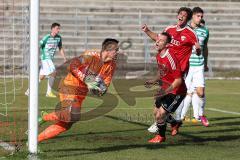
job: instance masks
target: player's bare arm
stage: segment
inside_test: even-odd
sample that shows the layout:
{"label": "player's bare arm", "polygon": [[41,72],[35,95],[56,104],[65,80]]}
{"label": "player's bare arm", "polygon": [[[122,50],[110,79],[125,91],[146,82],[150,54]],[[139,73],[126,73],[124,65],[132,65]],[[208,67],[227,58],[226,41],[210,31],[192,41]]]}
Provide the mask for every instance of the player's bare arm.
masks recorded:
{"label": "player's bare arm", "polygon": [[198,56],[201,55],[201,48],[199,43],[195,43],[196,52],[196,56],[197,54]]}
{"label": "player's bare arm", "polygon": [[144,83],[144,86],[147,88],[151,88],[153,85],[158,84],[159,81],[161,80],[159,76],[160,75],[160,71],[158,71],[156,76],[152,79],[148,80]]}
{"label": "player's bare arm", "polygon": [[70,66],[70,72],[78,79],[82,81],[84,81],[85,75],[82,71],[85,66],[83,65],[82,64],[79,60],[78,58],[75,58],[71,61]]}
{"label": "player's bare arm", "polygon": [[208,47],[207,43],[206,43],[203,48],[203,52],[204,62],[204,71],[208,71],[209,70],[208,66],[207,62],[208,64]]}
{"label": "player's bare arm", "polygon": [[65,63],[67,60],[66,55],[65,57],[65,53],[63,48],[62,46],[59,50],[59,52],[63,58],[64,60]]}
{"label": "player's bare arm", "polygon": [[152,32],[145,23],[142,27],[142,31],[146,33],[152,40],[156,41],[157,39],[157,33]]}
{"label": "player's bare arm", "polygon": [[171,85],[166,89],[165,90],[161,88],[159,89],[157,95],[156,93],[155,97],[163,96],[169,93],[173,90],[181,85],[183,81],[183,80],[180,76],[180,78],[175,79]]}

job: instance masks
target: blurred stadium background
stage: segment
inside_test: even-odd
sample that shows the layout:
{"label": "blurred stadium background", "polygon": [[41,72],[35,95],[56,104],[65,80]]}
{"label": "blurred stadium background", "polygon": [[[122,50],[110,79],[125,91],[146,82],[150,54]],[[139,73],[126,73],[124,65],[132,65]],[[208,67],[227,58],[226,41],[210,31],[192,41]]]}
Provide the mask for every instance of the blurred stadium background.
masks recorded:
{"label": "blurred stadium background", "polygon": [[[53,22],[57,22],[61,24],[61,29],[60,33],[63,39],[63,46],[66,54],[69,59],[80,54],[86,49],[99,48],[103,39],[110,37],[119,39],[125,54],[120,56],[118,70],[116,77],[126,78],[126,76],[135,77],[141,75],[147,71],[152,71],[155,66],[154,61],[154,55],[153,42],[141,32],[141,25],[145,23],[155,32],[160,32],[167,26],[175,23],[178,8],[185,6],[192,8],[195,6],[199,6],[204,9],[205,13],[204,19],[210,32],[209,47],[209,57],[208,62],[210,69],[206,75],[210,78],[217,78],[220,76],[227,78],[240,76],[239,72],[240,66],[240,11],[240,0],[234,0],[223,1],[219,0],[188,0],[184,1],[138,0],[70,0],[40,0],[40,31],[39,38],[50,32],[50,27]],[[26,88],[29,65],[29,0],[0,0],[0,74],[0,119],[1,123],[0,128],[0,145],[4,145],[1,140],[7,137],[9,141],[17,141],[17,134],[20,130],[16,130],[17,126],[13,116],[18,109],[14,108],[11,111],[11,106],[15,105],[17,94],[23,94]],[[56,54],[55,59],[55,63],[60,66],[63,62],[60,55]],[[27,104],[26,97],[20,104]],[[8,113],[12,113],[11,117],[5,117]],[[3,123],[3,122],[11,121],[15,123]],[[27,109],[23,112],[27,115]],[[11,136],[6,136],[9,132]]]}
{"label": "blurred stadium background", "polygon": [[[65,0],[40,0],[40,38],[50,31],[50,25],[54,22],[59,22],[62,26],[61,31],[64,47],[68,58],[81,54],[85,49],[98,48],[102,40],[107,37],[113,37],[127,43],[122,43],[129,48],[124,51],[128,54],[127,59],[128,65],[122,66],[131,69],[136,68],[141,69],[142,65],[131,65],[134,63],[149,63],[150,55],[155,51],[151,49],[152,41],[148,38],[145,40],[140,28],[141,24],[147,23],[155,32],[159,32],[169,25],[175,23],[176,19],[177,9],[182,6],[187,6],[191,8],[194,6],[199,6],[203,8],[205,12],[205,16],[206,24],[210,31],[209,50],[209,63],[213,70],[226,70],[233,69],[238,70],[240,66],[239,63],[240,58],[239,55],[240,29],[239,25],[240,21],[239,17],[240,5],[239,1],[196,1],[192,0],[184,1],[172,1],[150,0],[146,1],[136,0],[106,0],[102,1],[94,0],[73,0],[69,1]],[[13,59],[16,66],[27,67],[28,61],[28,43],[29,37],[28,33],[29,27],[29,0],[1,0],[1,9],[0,13],[1,19],[1,40],[0,44],[1,52],[1,62],[4,56],[7,57],[6,63],[12,64]],[[56,63],[59,64],[62,62],[60,55],[56,55]]]}

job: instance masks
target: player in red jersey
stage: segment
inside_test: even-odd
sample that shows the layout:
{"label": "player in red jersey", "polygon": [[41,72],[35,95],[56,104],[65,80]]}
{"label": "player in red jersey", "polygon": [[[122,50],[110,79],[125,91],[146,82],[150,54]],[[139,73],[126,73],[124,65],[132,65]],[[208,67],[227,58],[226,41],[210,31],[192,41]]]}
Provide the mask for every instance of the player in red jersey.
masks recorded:
{"label": "player in red jersey", "polygon": [[166,128],[167,124],[166,123],[167,119],[171,113],[175,112],[175,111],[180,104],[184,98],[186,94],[186,88],[182,75],[180,66],[177,59],[176,60],[175,54],[170,51],[167,44],[171,42],[171,36],[166,32],[160,33],[156,41],[156,47],[158,51],[156,58],[158,66],[159,75],[156,77],[159,77],[152,80],[149,80],[144,84],[149,85],[154,84],[160,80],[165,83],[162,84],[160,91],[155,98],[155,110],[156,112],[155,117],[157,122],[158,134],[152,139],[148,141],[151,143],[159,143],[164,142],[166,138],[165,137]]}
{"label": "player in red jersey", "polygon": [[[187,25],[187,22],[191,19],[192,15],[192,12],[190,8],[182,7],[178,10],[177,23],[178,24],[172,25],[170,26],[165,29],[166,32],[170,34],[172,39],[169,47],[169,51],[174,54],[179,62],[181,69],[182,75],[183,75],[187,74],[189,67],[189,59],[191,55],[192,49],[194,47],[196,48],[197,54],[201,54],[200,46],[198,43],[197,36],[196,36],[194,31]],[[158,34],[151,31],[145,23],[142,27],[142,29],[152,40],[156,41],[158,36]],[[172,127],[172,135],[176,135],[180,126],[182,122],[180,121],[176,123],[171,123]],[[156,123],[154,123],[148,130],[151,132],[156,132],[157,130]],[[156,112],[153,113],[156,114]]]}
{"label": "player in red jersey", "polygon": [[[200,52],[200,45],[199,47],[197,36],[196,36],[194,31],[187,25],[187,22],[191,19],[192,15],[192,12],[190,8],[182,7],[178,10],[178,14],[177,19],[178,19],[177,24],[169,26],[164,31],[170,34],[172,39],[170,44],[169,49],[172,53],[174,53],[179,62],[180,62],[181,70],[184,74],[188,71],[189,65],[189,59],[192,51],[192,47],[195,46],[198,51],[199,54]],[[153,32],[148,28],[146,24],[142,25],[142,29],[152,40],[156,41],[158,34]]]}

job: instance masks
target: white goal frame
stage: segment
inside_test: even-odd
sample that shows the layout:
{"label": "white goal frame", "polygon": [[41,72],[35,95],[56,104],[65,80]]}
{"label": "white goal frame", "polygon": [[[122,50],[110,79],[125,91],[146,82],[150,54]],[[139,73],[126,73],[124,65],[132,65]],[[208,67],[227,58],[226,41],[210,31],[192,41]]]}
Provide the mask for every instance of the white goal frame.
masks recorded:
{"label": "white goal frame", "polygon": [[29,78],[29,94],[28,121],[28,149],[31,154],[37,154],[37,146],[38,126],[38,81],[39,77],[38,72],[38,66],[39,46],[39,17],[39,11],[40,5],[39,0],[31,0],[30,3],[30,62],[29,69],[30,67]]}

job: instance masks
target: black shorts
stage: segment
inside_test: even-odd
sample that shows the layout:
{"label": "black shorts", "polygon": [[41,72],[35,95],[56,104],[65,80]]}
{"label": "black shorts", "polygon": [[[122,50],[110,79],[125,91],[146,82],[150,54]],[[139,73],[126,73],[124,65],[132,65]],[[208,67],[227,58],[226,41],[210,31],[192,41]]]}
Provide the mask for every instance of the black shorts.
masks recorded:
{"label": "black shorts", "polygon": [[185,97],[185,95],[180,95],[168,94],[162,97],[158,97],[155,102],[156,108],[158,108],[163,107],[167,112],[171,113],[175,112],[175,111],[181,103]]}

